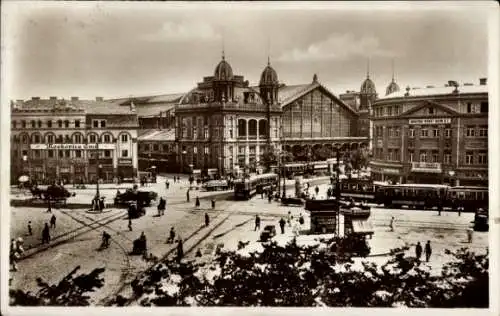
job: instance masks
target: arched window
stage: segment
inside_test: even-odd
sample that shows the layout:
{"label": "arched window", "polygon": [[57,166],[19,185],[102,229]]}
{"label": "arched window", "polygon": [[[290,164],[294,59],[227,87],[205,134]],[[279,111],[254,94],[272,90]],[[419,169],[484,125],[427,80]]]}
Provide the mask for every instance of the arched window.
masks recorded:
{"label": "arched window", "polygon": [[106,143],[111,143],[112,139],[111,135],[109,134],[105,134],[103,137],[103,142]]}
{"label": "arched window", "polygon": [[59,128],[62,128],[62,123],[63,125],[62,120],[58,120],[57,123]]}
{"label": "arched window", "polygon": [[239,119],[238,122],[238,134],[241,138],[242,137],[246,136],[246,120],[242,119]]}
{"label": "arched window", "polygon": [[38,129],[39,128],[43,127],[42,126],[42,123],[39,119],[37,122]]}
{"label": "arched window", "polygon": [[17,126],[17,121],[12,121],[11,124],[12,124],[12,128],[14,128],[14,130]]}
{"label": "arched window", "polygon": [[97,142],[97,138],[95,134],[91,134],[90,136],[89,134],[89,143],[95,143]]}
{"label": "arched window", "polygon": [[31,127],[34,128],[36,128],[36,122],[34,120],[31,120],[30,124],[31,122]]}
{"label": "arched window", "polygon": [[83,138],[81,134],[75,134],[74,137],[74,143],[78,144],[82,143]]}
{"label": "arched window", "polygon": [[52,128],[52,121],[50,120],[47,121],[47,126],[48,128]]}
{"label": "arched window", "polygon": [[21,126],[22,128],[26,128],[26,121],[24,120],[21,121]]}
{"label": "arched window", "polygon": [[47,143],[51,144],[54,143],[55,139],[54,135],[52,134],[50,134],[46,136],[46,139]]}
{"label": "arched window", "polygon": [[64,126],[65,128],[69,128],[69,121],[67,120],[64,121]]}
{"label": "arched window", "polygon": [[27,135],[23,135],[21,139],[23,144],[27,144],[29,139]]}
{"label": "arched window", "polygon": [[262,136],[267,136],[267,120],[261,119],[263,120],[259,120],[259,135]]}
{"label": "arched window", "polygon": [[248,126],[249,136],[257,136],[257,121],[255,119],[251,119],[250,121],[249,119]]}

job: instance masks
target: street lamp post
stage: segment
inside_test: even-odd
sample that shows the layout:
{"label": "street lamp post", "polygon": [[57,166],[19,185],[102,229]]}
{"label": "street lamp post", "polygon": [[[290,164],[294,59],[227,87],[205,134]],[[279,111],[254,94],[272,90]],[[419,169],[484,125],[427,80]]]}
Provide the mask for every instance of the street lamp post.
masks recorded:
{"label": "street lamp post", "polygon": [[182,152],[181,158],[181,162],[180,166],[181,168],[180,173],[183,173],[183,168],[185,157],[187,153],[184,149]]}
{"label": "street lamp post", "polygon": [[340,152],[338,147],[337,146],[336,153],[336,175],[337,173],[336,182],[336,205],[337,215],[336,213],[337,219],[337,235],[339,238],[340,234],[340,200],[341,196],[340,179]]}

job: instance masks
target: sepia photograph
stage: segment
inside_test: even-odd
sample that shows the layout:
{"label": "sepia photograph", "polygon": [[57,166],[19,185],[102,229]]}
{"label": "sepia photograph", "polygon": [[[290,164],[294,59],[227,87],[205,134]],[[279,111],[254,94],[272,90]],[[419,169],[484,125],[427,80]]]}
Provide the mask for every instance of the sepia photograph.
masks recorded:
{"label": "sepia photograph", "polygon": [[25,314],[36,315],[51,307],[66,307],[56,313],[72,313],[71,307],[120,307],[116,314],[139,308],[138,314],[160,307],[250,307],[371,308],[386,308],[390,311],[432,309],[477,312],[482,315],[498,313],[498,170],[498,76],[498,7],[495,2],[404,3],[400,2],[278,2],[132,2],[13,1],[2,3],[2,307],[2,314],[12,315],[32,306]]}

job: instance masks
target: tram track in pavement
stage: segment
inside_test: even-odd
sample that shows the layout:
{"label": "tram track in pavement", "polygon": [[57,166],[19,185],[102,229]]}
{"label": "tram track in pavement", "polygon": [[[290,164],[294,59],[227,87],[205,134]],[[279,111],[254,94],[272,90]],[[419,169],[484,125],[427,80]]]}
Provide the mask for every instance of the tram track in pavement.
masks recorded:
{"label": "tram track in pavement", "polygon": [[[18,260],[20,261],[29,258],[35,255],[53,248],[57,246],[71,241],[78,237],[86,234],[96,229],[92,228],[88,230],[89,226],[84,225],[67,232],[63,233],[52,238],[49,244],[39,244],[38,246],[32,247],[26,250],[24,255]],[[118,215],[114,214],[109,216],[103,217],[95,222],[101,225],[106,225],[115,221],[125,216],[122,214]],[[60,211],[62,214],[67,215],[66,211]]]}

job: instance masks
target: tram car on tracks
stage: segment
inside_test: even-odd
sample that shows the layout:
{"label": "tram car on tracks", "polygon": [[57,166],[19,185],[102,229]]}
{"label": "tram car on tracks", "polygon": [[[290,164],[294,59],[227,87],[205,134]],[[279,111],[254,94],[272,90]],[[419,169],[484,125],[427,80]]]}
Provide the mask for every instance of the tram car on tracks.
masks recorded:
{"label": "tram car on tracks", "polygon": [[450,187],[447,191],[446,206],[450,207],[454,209],[462,208],[466,213],[467,211],[474,212],[480,208],[484,209],[488,209],[489,205],[489,192],[488,187],[474,186],[457,186],[455,187]]}
{"label": "tram car on tracks", "polygon": [[267,189],[272,189],[277,186],[278,182],[278,175],[274,173],[265,173],[267,174],[255,175],[249,177],[249,178],[237,180],[234,181],[234,197],[237,199],[241,198],[244,199],[249,199],[257,193],[261,193]]}
{"label": "tram car on tracks", "polygon": [[369,179],[358,179],[352,178],[350,179],[344,179],[340,182],[341,192],[341,199],[360,201],[374,202],[375,200],[376,193],[379,187],[385,183],[378,182],[374,182]]}
{"label": "tram car on tracks", "polygon": [[375,198],[375,203],[382,204],[386,207],[397,207],[408,206],[406,207],[429,209],[439,206],[446,198],[446,192],[449,187],[446,185],[424,184],[398,184],[392,185],[388,184],[386,185],[381,185],[377,190]]}

